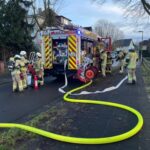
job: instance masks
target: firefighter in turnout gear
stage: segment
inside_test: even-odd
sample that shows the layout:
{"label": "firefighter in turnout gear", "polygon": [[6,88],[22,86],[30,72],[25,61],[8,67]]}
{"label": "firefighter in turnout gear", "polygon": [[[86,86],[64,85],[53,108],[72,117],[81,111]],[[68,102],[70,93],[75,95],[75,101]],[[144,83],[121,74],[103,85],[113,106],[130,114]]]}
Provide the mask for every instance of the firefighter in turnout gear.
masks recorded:
{"label": "firefighter in turnout gear", "polygon": [[106,77],[106,73],[107,59],[107,52],[103,50],[101,50],[101,55],[100,56],[101,62],[101,66],[102,76],[105,77]]}
{"label": "firefighter in turnout gear", "polygon": [[117,62],[118,60],[120,64],[120,68],[119,72],[121,75],[124,71],[125,63],[125,53],[122,51],[120,51],[116,60]]}
{"label": "firefighter in turnout gear", "polygon": [[42,57],[41,53],[37,52],[36,54],[37,58],[36,62],[34,63],[34,67],[36,74],[38,78],[38,82],[40,85],[44,85],[44,63],[42,61]]}
{"label": "firefighter in turnout gear", "polygon": [[107,65],[106,69],[107,67],[107,72],[110,73],[112,72],[112,64],[113,62],[112,57],[110,52],[107,52]]}
{"label": "firefighter in turnout gear", "polygon": [[22,82],[23,88],[27,88],[27,84],[28,86],[27,81],[27,67],[29,66],[27,66],[29,62],[26,58],[26,52],[25,51],[21,51],[20,54],[21,58],[20,63],[21,61],[21,68],[20,69],[22,77]]}
{"label": "firefighter in turnout gear", "polygon": [[[14,81],[15,77],[15,59],[12,55],[9,59],[8,64],[8,69],[11,73],[12,81]],[[16,89],[14,85],[13,87],[13,91],[17,90]],[[14,83],[13,82],[13,84],[14,84]]]}
{"label": "firefighter in turnout gear", "polygon": [[12,55],[9,59],[8,64],[8,70],[12,73],[14,71],[15,59]]}
{"label": "firefighter in turnout gear", "polygon": [[128,71],[128,83],[131,84],[135,84],[136,82],[136,72],[135,74],[136,70],[136,67],[138,59],[138,55],[135,50],[134,51],[133,49],[129,51],[129,59],[128,57],[129,61],[128,66],[127,65]]}
{"label": "firefighter in turnout gear", "polygon": [[19,55],[15,55],[14,60],[14,67],[12,72],[11,72],[13,83],[13,92],[14,92],[18,89],[21,93],[23,91],[23,87],[21,78],[20,74],[21,76],[20,66],[21,68],[21,60],[20,62],[21,57]]}

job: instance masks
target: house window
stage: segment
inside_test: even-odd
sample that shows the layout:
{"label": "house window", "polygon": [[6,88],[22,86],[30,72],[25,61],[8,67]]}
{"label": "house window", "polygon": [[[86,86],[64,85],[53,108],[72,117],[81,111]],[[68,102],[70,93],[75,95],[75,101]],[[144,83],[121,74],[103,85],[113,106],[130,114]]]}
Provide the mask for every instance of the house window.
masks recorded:
{"label": "house window", "polygon": [[67,25],[68,25],[68,20],[64,19],[64,24]]}

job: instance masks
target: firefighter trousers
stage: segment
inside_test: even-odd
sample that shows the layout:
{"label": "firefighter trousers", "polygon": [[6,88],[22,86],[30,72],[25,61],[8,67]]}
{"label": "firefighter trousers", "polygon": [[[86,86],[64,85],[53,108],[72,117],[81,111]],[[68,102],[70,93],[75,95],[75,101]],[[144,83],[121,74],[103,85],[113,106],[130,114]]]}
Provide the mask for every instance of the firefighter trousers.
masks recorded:
{"label": "firefighter trousers", "polygon": [[26,67],[22,67],[21,70],[22,82],[23,88],[27,88],[27,71]]}
{"label": "firefighter trousers", "polygon": [[20,77],[20,71],[14,71],[10,74],[12,75],[13,85],[13,91],[16,91],[17,89],[17,87],[20,92],[23,91],[23,87],[21,78]]}
{"label": "firefighter trousers", "polygon": [[42,70],[38,71],[37,70],[36,74],[38,77],[38,81],[40,85],[44,85],[44,71]]}
{"label": "firefighter trousers", "polygon": [[124,71],[125,62],[126,61],[122,60],[120,62],[120,69],[119,73],[123,73]]}
{"label": "firefighter trousers", "polygon": [[104,77],[106,77],[106,65],[101,65],[102,75]]}
{"label": "firefighter trousers", "polygon": [[136,69],[128,69],[128,83],[132,83],[136,81],[136,72],[135,74]]}
{"label": "firefighter trousers", "polygon": [[112,71],[112,64],[107,64],[106,69],[108,73],[111,73]]}
{"label": "firefighter trousers", "polygon": [[22,82],[23,88],[27,88],[27,73],[26,72],[22,72],[22,77],[23,75]]}

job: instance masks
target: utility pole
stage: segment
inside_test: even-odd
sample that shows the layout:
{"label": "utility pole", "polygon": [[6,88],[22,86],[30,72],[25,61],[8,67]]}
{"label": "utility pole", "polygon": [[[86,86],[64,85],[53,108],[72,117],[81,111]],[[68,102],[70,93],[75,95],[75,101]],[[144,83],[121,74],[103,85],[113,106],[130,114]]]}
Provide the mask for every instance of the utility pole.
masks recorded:
{"label": "utility pole", "polygon": [[143,52],[142,48],[143,44],[142,45],[143,39],[143,35],[144,31],[140,30],[142,31],[137,31],[141,33],[142,33],[142,38],[140,50],[141,54],[140,57],[142,63],[143,56]]}

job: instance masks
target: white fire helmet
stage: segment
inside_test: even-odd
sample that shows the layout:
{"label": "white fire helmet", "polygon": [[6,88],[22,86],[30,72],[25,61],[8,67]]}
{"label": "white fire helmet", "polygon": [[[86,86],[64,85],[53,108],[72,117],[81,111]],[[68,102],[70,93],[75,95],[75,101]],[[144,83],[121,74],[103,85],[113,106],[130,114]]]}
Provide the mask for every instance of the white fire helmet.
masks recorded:
{"label": "white fire helmet", "polygon": [[17,59],[21,59],[20,55],[17,54],[17,56],[16,54],[14,58]]}
{"label": "white fire helmet", "polygon": [[41,53],[37,52],[36,54],[40,59],[42,57]]}
{"label": "white fire helmet", "polygon": [[26,51],[21,51],[20,54],[21,56],[25,56],[26,55]]}

